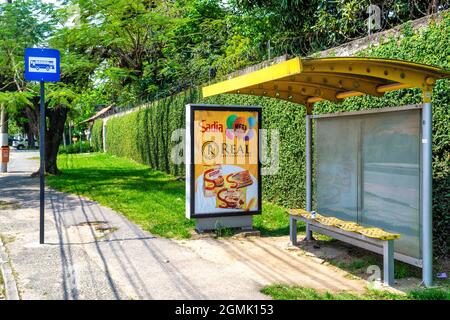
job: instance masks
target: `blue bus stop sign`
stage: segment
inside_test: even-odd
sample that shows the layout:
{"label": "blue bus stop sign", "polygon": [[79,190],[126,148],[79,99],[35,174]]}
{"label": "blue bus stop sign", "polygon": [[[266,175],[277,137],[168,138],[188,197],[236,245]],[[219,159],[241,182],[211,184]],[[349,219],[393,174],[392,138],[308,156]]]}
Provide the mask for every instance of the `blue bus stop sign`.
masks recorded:
{"label": "blue bus stop sign", "polygon": [[45,136],[46,129],[45,112],[45,82],[56,82],[60,81],[60,52],[55,49],[33,48],[25,48],[25,59],[24,63],[25,67],[25,71],[24,75],[26,81],[40,81],[40,115],[39,113],[40,121],[39,131],[40,167],[40,226],[39,239],[40,244],[44,244],[44,233],[45,229],[44,225],[45,197]]}
{"label": "blue bus stop sign", "polygon": [[35,48],[25,48],[25,80],[30,81],[56,82],[60,81],[60,55],[59,51],[55,49]]}

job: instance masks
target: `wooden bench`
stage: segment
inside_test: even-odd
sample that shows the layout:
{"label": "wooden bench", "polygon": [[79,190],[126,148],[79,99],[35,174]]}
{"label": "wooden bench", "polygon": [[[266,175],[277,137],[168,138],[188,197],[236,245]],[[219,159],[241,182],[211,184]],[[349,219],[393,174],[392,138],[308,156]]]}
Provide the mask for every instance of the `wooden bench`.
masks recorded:
{"label": "wooden bench", "polygon": [[367,228],[352,222],[340,220],[333,217],[326,217],[318,214],[314,220],[309,212],[302,209],[292,209],[290,212],[290,240],[293,245],[297,245],[297,220],[304,221],[306,225],[307,240],[313,240],[311,235],[313,231],[322,234],[330,236],[336,239],[374,252],[383,254],[383,282],[390,286],[394,284],[394,240],[400,238],[399,234],[389,233],[380,229],[374,228]]}

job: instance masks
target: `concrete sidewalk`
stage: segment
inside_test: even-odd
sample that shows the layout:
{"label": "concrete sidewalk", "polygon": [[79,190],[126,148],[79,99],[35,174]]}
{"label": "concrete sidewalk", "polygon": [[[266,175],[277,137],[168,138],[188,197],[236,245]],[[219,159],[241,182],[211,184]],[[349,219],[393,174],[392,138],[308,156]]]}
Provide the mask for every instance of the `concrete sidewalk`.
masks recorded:
{"label": "concrete sidewalk", "polygon": [[360,280],[349,280],[345,272],[323,264],[315,259],[299,253],[300,249],[288,250],[288,237],[216,240],[211,238],[206,239],[178,241],[155,237],[140,228],[115,211],[84,198],[48,189],[46,193],[46,244],[39,245],[39,196],[38,179],[29,177],[38,167],[38,160],[30,158],[39,156],[36,152],[16,152],[11,153],[10,173],[0,175],[0,233],[4,240],[22,299],[268,299],[259,291],[266,285],[277,283],[286,283],[332,291],[348,290],[362,293],[367,282]]}

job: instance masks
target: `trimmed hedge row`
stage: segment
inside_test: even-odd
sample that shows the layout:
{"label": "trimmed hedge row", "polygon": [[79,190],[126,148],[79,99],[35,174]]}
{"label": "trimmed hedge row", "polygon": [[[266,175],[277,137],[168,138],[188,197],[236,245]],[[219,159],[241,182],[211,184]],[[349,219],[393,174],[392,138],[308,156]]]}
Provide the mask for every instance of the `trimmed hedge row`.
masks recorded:
{"label": "trimmed hedge row", "polygon": [[58,153],[59,154],[67,154],[86,153],[93,152],[94,150],[91,145],[89,141],[78,141],[76,142],[71,144],[64,147],[65,146],[60,146]]}
{"label": "trimmed hedge row", "polygon": [[171,141],[173,131],[177,129],[185,128],[185,113],[184,109],[186,104],[195,102],[199,100],[199,92],[196,88],[177,95],[160,100],[149,105],[145,105],[135,111],[119,117],[113,117],[107,120],[106,127],[106,141],[107,151],[113,154],[130,158],[138,162],[147,164],[153,168],[170,173],[177,176],[184,176],[184,165],[175,165],[171,160],[171,148],[182,140]]}
{"label": "trimmed hedge row", "polygon": [[[177,141],[170,141],[173,130],[185,127],[184,118],[184,106],[188,103],[202,103],[240,105],[261,105],[263,109],[263,127],[267,129],[279,129],[280,139],[280,169],[277,175],[263,177],[263,198],[288,207],[304,207],[305,181],[304,157],[305,137],[304,106],[270,98],[239,95],[223,95],[201,100],[197,88],[159,101],[126,115],[109,119],[107,123],[107,151],[117,155],[128,157],[157,169],[176,175],[184,175],[184,165],[174,165],[170,160],[170,152]],[[449,174],[450,154],[450,81],[442,80],[437,83],[433,95],[433,184],[434,243],[436,255],[448,256],[450,245],[450,178]],[[401,59],[422,63],[432,64],[450,69],[450,15],[446,15],[440,23],[431,23],[429,27],[417,33],[412,32],[411,26],[406,25],[401,38],[389,38],[381,45],[369,48],[359,55]],[[391,92],[380,98],[366,96],[350,98],[338,105],[328,102],[315,104],[315,114],[360,110],[421,103],[421,91],[416,89]],[[102,141],[98,136],[102,132],[97,130],[93,134],[93,140]]]}

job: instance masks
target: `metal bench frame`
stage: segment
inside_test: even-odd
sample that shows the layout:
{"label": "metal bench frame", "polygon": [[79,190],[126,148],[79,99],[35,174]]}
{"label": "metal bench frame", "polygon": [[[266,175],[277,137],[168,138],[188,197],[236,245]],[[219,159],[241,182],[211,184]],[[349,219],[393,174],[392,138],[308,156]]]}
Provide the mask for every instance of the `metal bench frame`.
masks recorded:
{"label": "metal bench frame", "polygon": [[358,233],[346,231],[332,226],[325,225],[317,221],[308,219],[297,215],[290,215],[290,240],[293,245],[297,245],[297,219],[306,222],[306,240],[312,240],[312,231],[318,232],[318,233],[330,236],[338,240],[378,253],[383,254],[383,280],[384,284],[391,286],[394,284],[394,240],[381,240],[373,238],[370,238]]}

